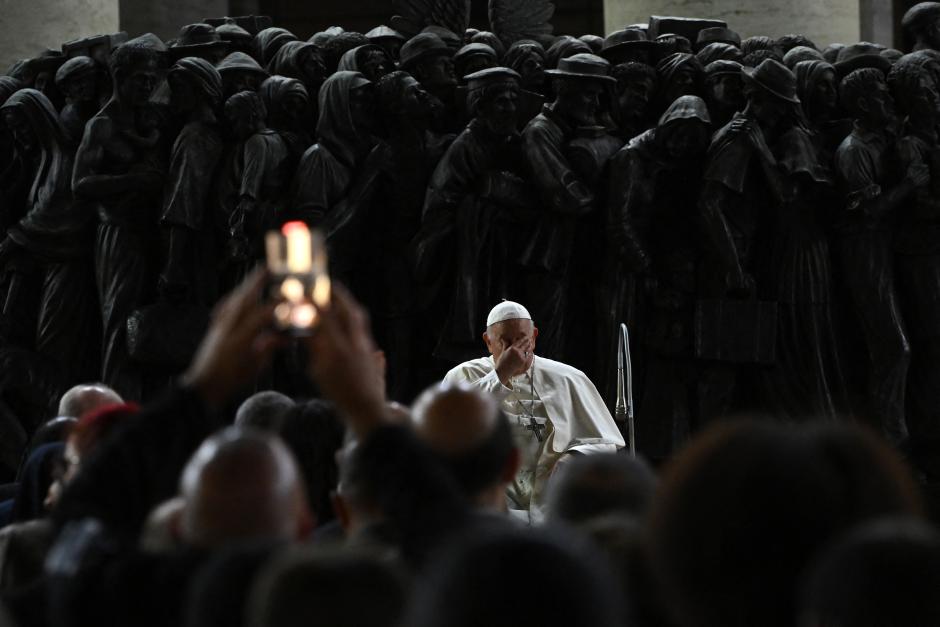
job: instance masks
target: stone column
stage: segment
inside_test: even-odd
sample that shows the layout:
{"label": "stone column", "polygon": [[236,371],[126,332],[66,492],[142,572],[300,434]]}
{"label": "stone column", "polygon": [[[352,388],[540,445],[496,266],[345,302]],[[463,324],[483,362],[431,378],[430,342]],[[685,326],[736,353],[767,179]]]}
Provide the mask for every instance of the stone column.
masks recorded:
{"label": "stone column", "polygon": [[181,27],[188,24],[202,22],[205,18],[229,16],[229,0],[120,0],[120,20],[121,30],[127,31],[131,37],[150,31],[165,40],[176,38]]}
{"label": "stone column", "polygon": [[831,43],[852,43],[858,41],[860,36],[860,0],[633,0],[605,0],[605,24],[608,32],[633,23],[646,23],[651,15],[668,15],[686,17],[716,18],[724,20],[743,37],[762,35],[777,37],[788,34],[805,34],[821,48]]}
{"label": "stone column", "polygon": [[0,54],[0,72],[5,71],[15,60],[37,56],[46,48],[57,49],[66,41],[98,34],[113,33],[119,31],[119,0],[0,0]]}

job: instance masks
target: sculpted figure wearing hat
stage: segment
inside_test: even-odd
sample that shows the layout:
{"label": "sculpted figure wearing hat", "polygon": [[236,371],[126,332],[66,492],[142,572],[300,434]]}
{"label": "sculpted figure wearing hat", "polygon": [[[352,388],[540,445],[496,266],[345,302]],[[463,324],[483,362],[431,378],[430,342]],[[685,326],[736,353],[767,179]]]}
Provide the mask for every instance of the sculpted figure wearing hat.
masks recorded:
{"label": "sculpted figure wearing hat", "polygon": [[458,83],[455,71],[453,58],[455,51],[437,35],[431,32],[423,32],[408,40],[401,48],[400,57],[400,69],[408,72],[414,76],[422,86],[442,104],[443,116],[435,123],[435,130],[452,132],[457,130],[459,116],[456,106],[455,91]]}
{"label": "sculpted figure wearing hat", "polygon": [[535,354],[539,331],[527,309],[517,302],[505,301],[495,306],[487,316],[483,340],[490,355],[462,363],[447,373],[444,382],[465,384],[492,394],[499,403],[511,427],[516,445],[521,454],[520,468],[506,492],[506,503],[510,515],[526,522],[539,524],[544,518],[546,489],[553,474],[574,455],[612,453],[624,446],[624,441],[595,386],[584,373],[568,365]]}
{"label": "sculpted figure wearing hat", "polygon": [[852,308],[859,319],[870,358],[868,374],[864,389],[867,412],[888,438],[898,442],[906,436],[905,413],[905,391],[910,358],[910,347],[895,289],[895,268],[891,226],[894,217],[917,190],[929,182],[929,169],[923,164],[909,166],[900,184],[893,186],[888,174],[892,140],[889,130],[896,118],[893,102],[882,71],[874,68],[863,68],[847,75],[840,85],[840,98],[843,106],[854,119],[854,129],[837,150],[835,163],[840,189],[844,195],[844,208],[837,226],[836,244]]}
{"label": "sculpted figure wearing hat", "polygon": [[490,68],[467,77],[472,121],[450,146],[431,177],[425,201],[421,230],[416,240],[417,276],[420,288],[420,302],[424,304],[436,347],[429,347],[438,357],[454,362],[473,354],[478,336],[479,322],[491,301],[505,296],[515,287],[512,283],[521,248],[525,243],[525,225],[520,224],[522,209],[527,206],[526,197],[532,195],[522,181],[520,138],[516,130],[519,96],[519,74],[507,68]]}
{"label": "sculpted figure wearing hat", "polygon": [[170,57],[174,60],[190,57],[196,57],[204,59],[214,66],[218,64],[227,55],[229,48],[229,44],[221,39],[213,26],[203,23],[185,25],[181,30],[177,42],[169,49]]}
{"label": "sculpted figure wearing hat", "polygon": [[629,62],[650,63],[652,54],[655,48],[655,42],[649,41],[646,31],[635,28],[628,28],[610,33],[604,40],[603,46],[600,55],[609,61],[612,65],[616,65]]}
{"label": "sculpted figure wearing hat", "polygon": [[[710,266],[703,273],[705,298],[756,298],[778,303],[776,355],[777,367],[737,369],[733,366],[716,365],[706,376],[709,385],[701,386],[704,420],[742,405],[734,390],[737,376],[753,378],[747,386],[759,390],[757,399],[749,399],[747,404],[786,416],[835,415],[842,400],[841,375],[835,355],[828,310],[830,286],[827,244],[813,198],[819,196],[819,188],[828,184],[828,172],[819,162],[809,134],[797,123],[799,99],[796,94],[796,77],[782,64],[769,58],[756,68],[743,68],[747,106],[714,136],[709,153],[699,205],[706,230]],[[756,332],[742,322],[739,332],[756,342]],[[809,367],[800,359],[813,354]]]}
{"label": "sculpted figure wearing hat", "polygon": [[213,251],[211,231],[207,208],[223,146],[217,116],[222,105],[223,89],[220,73],[204,58],[186,57],[176,62],[168,74],[171,106],[183,121],[183,126],[173,145],[164,191],[164,200],[160,223],[168,233],[164,266],[159,279],[159,289],[164,298],[189,301],[207,305],[214,303],[216,295],[212,289],[216,256]]}
{"label": "sculpted figure wearing hat", "polygon": [[712,133],[707,103],[697,96],[682,96],[669,107],[656,126],[634,138],[610,160],[611,177],[606,215],[608,239],[607,270],[602,274],[607,280],[613,306],[599,328],[605,331],[603,344],[611,349],[599,356],[598,371],[603,373],[602,388],[613,399],[616,389],[616,333],[622,321],[632,329],[648,329],[643,338],[636,339],[632,352],[642,351],[645,376],[640,387],[645,391],[638,404],[642,415],[657,415],[657,420],[639,427],[637,448],[652,460],[664,459],[688,437],[694,424],[696,372],[692,339],[697,275],[703,236],[695,210],[701,185],[702,165]]}
{"label": "sculpted figure wearing hat", "polygon": [[458,79],[462,79],[468,75],[497,65],[497,55],[494,49],[486,44],[478,43],[472,43],[466,45],[459,49],[454,58],[455,71]]}
{"label": "sculpted figure wearing hat", "polygon": [[153,234],[163,180],[159,156],[154,149],[157,137],[144,138],[140,121],[161,75],[159,50],[143,38],[122,44],[110,57],[114,91],[111,100],[87,123],[82,141],[77,152],[73,177],[73,189],[75,197],[95,204],[99,219],[95,252],[95,266],[104,326],[102,366],[102,380],[127,399],[139,399],[141,394],[139,374],[131,361],[127,346],[126,321],[131,312],[148,297],[154,283],[155,257]]}
{"label": "sculpted figure wearing hat", "polygon": [[[586,221],[579,219],[595,210],[595,192],[578,172],[568,153],[571,143],[578,138],[579,129],[597,127],[602,95],[617,83],[609,74],[610,65],[606,60],[592,54],[583,53],[562,59],[557,69],[547,71],[553,81],[556,99],[528,124],[523,132],[523,150],[525,165],[530,178],[538,190],[543,206],[535,230],[523,251],[522,260],[527,269],[527,287],[533,291],[529,297],[537,316],[546,321],[542,342],[547,354],[557,356],[562,354],[561,330],[567,328],[569,285],[573,264],[580,261],[578,243],[595,235],[578,229]],[[604,163],[599,163],[596,172],[602,171]]]}

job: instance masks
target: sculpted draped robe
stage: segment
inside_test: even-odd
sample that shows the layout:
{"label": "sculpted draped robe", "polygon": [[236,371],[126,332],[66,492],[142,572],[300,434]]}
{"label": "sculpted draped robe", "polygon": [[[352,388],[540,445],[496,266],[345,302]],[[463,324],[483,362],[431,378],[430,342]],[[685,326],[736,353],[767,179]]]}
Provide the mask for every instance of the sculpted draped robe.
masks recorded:
{"label": "sculpted draped robe", "polygon": [[494,394],[510,421],[516,445],[521,453],[521,466],[515,480],[507,489],[507,504],[511,515],[536,524],[543,520],[548,481],[557,462],[566,453],[582,454],[611,453],[624,446],[624,440],[596,388],[584,373],[568,365],[542,357],[536,357],[529,371],[511,379],[512,389],[503,385],[497,375],[493,358],[489,356],[462,363],[447,373],[444,380],[453,383],[462,382]]}

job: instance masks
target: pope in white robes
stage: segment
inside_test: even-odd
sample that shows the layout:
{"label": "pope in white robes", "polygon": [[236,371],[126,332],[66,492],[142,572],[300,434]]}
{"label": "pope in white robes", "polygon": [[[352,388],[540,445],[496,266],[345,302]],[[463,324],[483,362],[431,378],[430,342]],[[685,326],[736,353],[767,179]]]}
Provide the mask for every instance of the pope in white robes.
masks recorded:
{"label": "pope in white robes", "polygon": [[527,310],[518,303],[503,301],[490,312],[483,339],[491,355],[462,363],[447,373],[444,380],[448,382],[463,382],[485,390],[496,396],[510,421],[516,444],[521,454],[521,466],[515,480],[507,490],[507,508],[512,515],[534,524],[542,521],[547,484],[554,471],[572,455],[615,452],[624,446],[624,440],[597,389],[584,373],[563,363],[536,356],[534,352],[538,331]]}

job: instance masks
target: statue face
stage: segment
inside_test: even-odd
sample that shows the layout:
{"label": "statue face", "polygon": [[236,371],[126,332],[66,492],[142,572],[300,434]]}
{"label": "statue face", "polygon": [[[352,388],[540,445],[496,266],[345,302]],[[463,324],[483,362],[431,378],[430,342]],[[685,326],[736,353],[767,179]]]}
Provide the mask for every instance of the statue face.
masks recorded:
{"label": "statue face", "polygon": [[727,107],[743,107],[745,101],[743,87],[743,79],[738,75],[728,74],[724,74],[716,77],[709,82],[709,96],[712,101]]}
{"label": "statue face", "polygon": [[374,82],[394,70],[394,66],[388,59],[385,53],[375,50],[368,50],[364,56],[360,63],[360,70],[366,78]]}
{"label": "statue face", "polygon": [[498,135],[509,135],[515,132],[517,123],[517,112],[518,90],[509,85],[494,92],[481,104],[478,117],[483,120],[489,130]]}
{"label": "statue face", "polygon": [[87,72],[72,78],[65,87],[65,91],[68,98],[74,102],[90,102],[94,100],[96,96],[97,82],[95,72]]}
{"label": "statue face", "polygon": [[234,135],[240,140],[245,140],[256,132],[257,128],[257,124],[248,108],[243,106],[230,106],[225,108],[225,117]]}
{"label": "statue face", "polygon": [[638,79],[634,78],[619,82],[618,105],[620,112],[628,117],[638,117],[644,115],[649,104],[653,97],[655,89],[655,81],[650,77],[643,77]]}
{"label": "statue face", "polygon": [[748,106],[751,112],[755,117],[760,125],[766,129],[770,129],[776,126],[784,117],[787,113],[788,109],[787,103],[774,95],[759,87],[754,85],[746,85],[745,92],[748,102]]}
{"label": "statue face", "polygon": [[664,84],[664,92],[663,94],[665,102],[671,103],[681,96],[690,95],[697,95],[697,91],[696,76],[695,72],[689,69],[683,69],[676,72],[669,81]]}
{"label": "statue face", "polygon": [[430,117],[433,111],[433,98],[413,77],[408,77],[403,80],[405,86],[403,90],[401,108],[404,112],[406,116],[412,119],[422,120]]}
{"label": "statue face", "polygon": [[861,107],[869,123],[873,125],[886,125],[893,121],[896,117],[894,103],[893,99],[885,82],[879,80],[868,92],[861,105]]}
{"label": "statue face", "polygon": [[168,82],[171,92],[170,103],[172,108],[179,112],[186,112],[191,111],[197,107],[201,101],[198,93],[190,80],[178,73],[171,73],[168,78]]}
{"label": "statue face", "polygon": [[535,90],[542,88],[545,81],[544,64],[540,56],[536,53],[532,52],[526,56],[522,63],[515,68],[521,77],[521,83],[526,89]]}
{"label": "statue face", "polygon": [[374,85],[370,83],[362,86],[351,91],[349,101],[350,112],[354,127],[359,132],[369,132],[375,126],[375,94]]}
{"label": "statue face", "polygon": [[226,72],[223,76],[223,81],[225,93],[229,96],[242,91],[253,91],[257,92],[264,79],[263,75],[253,72],[237,70]]}
{"label": "statue face", "polygon": [[599,82],[592,80],[582,80],[574,79],[559,82],[564,87],[558,91],[555,104],[555,108],[561,115],[570,119],[578,126],[592,126],[596,124],[596,116],[600,106],[600,99],[603,92],[603,87]]}
{"label": "statue face", "polygon": [[41,72],[36,75],[34,82],[34,88],[47,96],[50,85],[54,84],[54,76],[48,72]]}
{"label": "statue face", "polygon": [[38,140],[27,117],[20,111],[15,108],[3,110],[3,117],[5,125],[12,135],[19,149],[25,153],[30,154],[37,150],[39,145]]}
{"label": "statue face", "polygon": [[940,16],[937,16],[927,29],[927,38],[929,41],[932,49],[940,49]]}
{"label": "statue face", "polygon": [[426,86],[435,87],[449,87],[457,84],[453,62],[451,58],[446,55],[440,54],[432,58],[424,61],[420,66],[422,81]]}
{"label": "statue face", "polygon": [[920,71],[916,85],[912,93],[906,95],[909,105],[911,117],[921,120],[929,120],[936,117],[940,106],[940,97],[934,77],[926,71]]}
{"label": "statue face", "polygon": [[689,119],[676,122],[668,126],[662,140],[665,151],[672,159],[679,160],[695,159],[703,155],[707,150],[710,139],[708,127],[701,121]]}
{"label": "statue face", "polygon": [[827,69],[813,87],[812,95],[814,99],[814,104],[820,109],[824,111],[834,111],[838,106],[838,89],[835,72],[834,70]]}
{"label": "statue face", "polygon": [[159,77],[157,69],[157,63],[153,61],[140,64],[132,69],[124,79],[119,82],[118,91],[121,101],[133,106],[140,106],[148,102],[158,83]]}
{"label": "statue face", "polygon": [[290,93],[283,99],[283,108],[290,119],[297,120],[301,119],[305,114],[307,107],[307,100],[301,95],[297,93]]}
{"label": "statue face", "polygon": [[402,42],[393,38],[385,38],[377,42],[386,52],[390,59],[398,59]]}
{"label": "statue face", "polygon": [[321,55],[314,50],[308,50],[301,60],[301,70],[305,78],[304,83],[319,87],[327,77],[326,67]]}
{"label": "statue face", "polygon": [[491,57],[481,54],[474,55],[467,59],[461,72],[462,76],[465,76],[494,66],[494,63]]}

